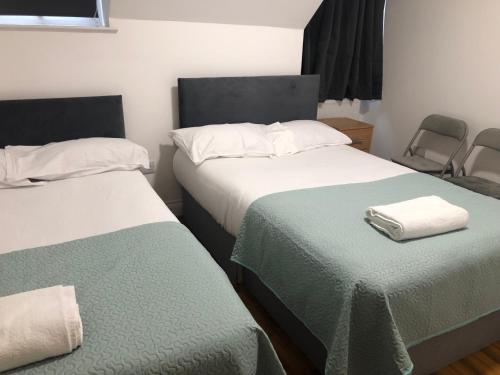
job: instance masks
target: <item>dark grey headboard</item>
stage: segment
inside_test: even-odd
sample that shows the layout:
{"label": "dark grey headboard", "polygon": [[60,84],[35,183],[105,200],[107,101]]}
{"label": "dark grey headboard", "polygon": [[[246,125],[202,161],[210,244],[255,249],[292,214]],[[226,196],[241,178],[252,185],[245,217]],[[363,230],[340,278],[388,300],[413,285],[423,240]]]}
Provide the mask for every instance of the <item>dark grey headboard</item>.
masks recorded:
{"label": "dark grey headboard", "polygon": [[213,124],[249,122],[269,124],[279,121],[287,121],[301,119],[316,119],[317,113],[319,86],[319,75],[306,75],[302,76],[273,76],[249,77],[197,78],[178,78],[179,112],[180,126],[181,128]]}
{"label": "dark grey headboard", "polygon": [[125,138],[124,120],[121,96],[100,96],[96,97],[46,99],[11,100],[0,101],[0,148],[10,145],[43,145],[49,143],[81,138],[102,137]]}

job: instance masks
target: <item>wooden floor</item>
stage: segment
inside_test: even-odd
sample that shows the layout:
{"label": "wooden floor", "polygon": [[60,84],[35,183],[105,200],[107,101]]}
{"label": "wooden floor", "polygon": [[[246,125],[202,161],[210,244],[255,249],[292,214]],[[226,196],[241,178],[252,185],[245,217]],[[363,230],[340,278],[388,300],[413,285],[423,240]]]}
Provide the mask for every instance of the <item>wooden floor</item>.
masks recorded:
{"label": "wooden floor", "polygon": [[255,301],[243,286],[236,286],[236,291],[258,324],[262,327],[269,337],[282,364],[288,375],[301,375],[320,374],[315,369],[313,365],[297,347],[290,340],[286,334],[273,320],[262,307],[262,306]]}
{"label": "wooden floor", "polygon": [[479,352],[473,354],[464,359],[453,364],[444,369],[437,372],[436,375],[500,375],[500,342],[493,344]]}
{"label": "wooden floor", "polygon": [[[319,374],[311,363],[304,355],[290,340],[283,330],[279,328],[269,315],[265,311],[249,294],[243,286],[237,286],[236,289],[240,297],[247,307],[255,319],[268,335],[288,375],[315,375]],[[455,363],[442,370],[438,371],[435,375],[500,375],[500,342],[491,345],[487,348]]]}

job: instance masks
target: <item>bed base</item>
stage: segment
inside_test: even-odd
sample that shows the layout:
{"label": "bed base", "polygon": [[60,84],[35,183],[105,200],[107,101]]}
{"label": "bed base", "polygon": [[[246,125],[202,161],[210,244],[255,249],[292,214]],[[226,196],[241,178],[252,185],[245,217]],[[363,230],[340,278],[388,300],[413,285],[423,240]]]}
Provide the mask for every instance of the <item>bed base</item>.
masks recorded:
{"label": "bed base", "polygon": [[185,189],[182,190],[183,202],[183,211],[182,222],[195,236],[204,246],[218,264],[225,272],[232,283],[234,284],[238,283],[239,266],[230,260],[235,241],[235,238],[224,230],[211,216],[206,210],[199,205]]}
{"label": "bed base", "polygon": [[[311,361],[322,374],[326,360],[326,350],[322,344],[304,325],[274,294],[271,290],[264,285],[254,273],[244,268],[241,274],[237,265],[229,260],[235,243],[235,238],[224,230],[211,216],[187,191],[183,188],[184,210],[183,222],[206,248],[228,276],[232,283],[238,283],[238,279],[242,274],[242,283],[249,292],[264,308]],[[500,310],[475,321],[467,325],[444,334],[437,336],[409,349],[409,353],[414,365],[414,375],[430,374],[485,347],[494,342],[500,340]]]}

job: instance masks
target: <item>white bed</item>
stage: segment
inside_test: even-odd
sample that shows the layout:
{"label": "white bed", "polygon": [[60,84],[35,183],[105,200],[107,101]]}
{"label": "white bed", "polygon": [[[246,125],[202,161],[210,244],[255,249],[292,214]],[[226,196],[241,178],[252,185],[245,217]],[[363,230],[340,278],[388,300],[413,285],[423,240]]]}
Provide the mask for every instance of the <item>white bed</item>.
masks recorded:
{"label": "white bed", "polygon": [[234,236],[238,234],[240,225],[247,209],[255,200],[269,194],[285,191],[343,184],[367,182],[414,172],[410,169],[390,162],[348,146],[328,146],[280,158],[224,158],[209,160],[196,167],[185,153],[178,150],[174,157],[174,172],[177,179],[199,204],[209,212],[215,220]]}
{"label": "white bed", "polygon": [[165,221],[177,221],[176,217],[172,214],[152,188],[140,171],[119,171],[49,182],[44,186],[9,189],[0,189],[0,226],[2,234],[0,238],[0,254],[12,251],[60,243],[107,233],[144,224]]}
{"label": "white bed", "polygon": [[[0,181],[5,188],[0,190],[0,298],[54,285],[74,286],[83,327],[83,344],[72,353],[15,369],[15,374],[94,373],[148,373],[267,374],[284,374],[283,370],[269,340],[239,299],[228,279],[186,227],[180,224],[154,191],[138,168],[147,168],[148,156],[136,145],[124,144],[125,131],[121,96],[0,101],[1,134],[0,147],[49,145],[35,149],[29,157],[6,158],[7,164],[0,163]],[[42,186],[18,187],[28,179],[53,180]],[[39,151],[50,158],[38,157]],[[21,177],[27,170],[31,174]]]}

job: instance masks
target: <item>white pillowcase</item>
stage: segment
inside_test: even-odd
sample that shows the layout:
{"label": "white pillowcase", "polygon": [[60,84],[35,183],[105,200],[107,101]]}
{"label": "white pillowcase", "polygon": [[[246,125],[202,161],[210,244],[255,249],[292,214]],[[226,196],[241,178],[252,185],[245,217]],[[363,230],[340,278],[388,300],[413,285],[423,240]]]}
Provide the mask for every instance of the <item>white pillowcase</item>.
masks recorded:
{"label": "white pillowcase", "polygon": [[5,174],[4,183],[13,185],[28,179],[43,180],[55,180],[101,173],[109,171],[126,170],[133,170],[141,168],[149,168],[149,157],[146,149],[125,139],[113,138],[88,138],[48,144],[40,147],[10,146],[5,147]]}
{"label": "white pillowcase", "polygon": [[198,165],[206,160],[221,157],[269,157],[274,155],[274,149],[272,141],[266,135],[266,125],[247,123],[241,123],[239,124],[223,124],[209,125],[179,129],[171,131],[169,135],[177,146],[187,154],[194,164]]}
{"label": "white pillowcase", "polygon": [[295,153],[297,152],[297,147],[295,146],[295,142],[294,133],[280,123],[274,123],[266,127],[266,135],[268,139],[272,142],[274,151],[274,156],[282,156]]}
{"label": "white pillowcase", "polygon": [[312,120],[297,120],[280,123],[281,127],[285,129],[283,134],[288,132],[288,134],[276,137],[274,140],[276,150],[281,150],[281,155],[288,154],[292,154],[326,146],[333,146],[351,144],[352,140],[347,136],[339,131],[321,122]]}
{"label": "white pillowcase", "polygon": [[207,125],[174,130],[169,133],[175,144],[188,155],[195,165],[199,165],[206,160],[221,157],[267,157],[288,155],[324,146],[342,145],[352,143],[351,139],[344,134],[320,122],[311,120],[296,120],[288,122],[268,125],[248,123]]}
{"label": "white pillowcase", "polygon": [[[6,163],[5,150],[0,148],[0,189],[5,189],[10,188],[30,186],[36,186],[44,184],[44,182],[33,182],[28,179],[18,181],[14,181],[9,183],[6,181],[7,167]],[[32,147],[35,148],[37,147]]]}

